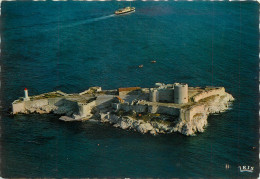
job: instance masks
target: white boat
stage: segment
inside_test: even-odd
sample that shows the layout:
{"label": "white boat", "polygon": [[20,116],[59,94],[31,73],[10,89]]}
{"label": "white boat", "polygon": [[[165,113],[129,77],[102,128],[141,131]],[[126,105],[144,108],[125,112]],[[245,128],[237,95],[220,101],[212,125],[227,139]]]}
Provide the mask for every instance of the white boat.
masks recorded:
{"label": "white boat", "polygon": [[115,12],[116,15],[126,14],[127,13],[134,12],[135,11],[135,7],[127,7],[120,9],[116,11]]}

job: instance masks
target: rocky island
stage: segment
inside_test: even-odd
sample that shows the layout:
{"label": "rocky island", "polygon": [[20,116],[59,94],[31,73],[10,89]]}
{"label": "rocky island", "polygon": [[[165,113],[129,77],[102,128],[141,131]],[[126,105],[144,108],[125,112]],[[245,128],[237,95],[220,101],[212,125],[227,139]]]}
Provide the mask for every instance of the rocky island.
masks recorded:
{"label": "rocky island", "polygon": [[230,104],[234,99],[231,94],[227,93],[224,87],[188,87],[188,84],[180,83],[168,84],[156,83],[154,88],[148,88],[134,87],[120,88],[113,90],[102,90],[101,87],[92,87],[85,91],[78,94],[69,94],[59,91],[51,92],[29,97],[27,88],[25,91],[25,96],[20,98],[12,103],[12,114],[24,114],[37,113],[41,114],[48,113],[52,113],[60,115],[59,119],[65,121],[74,121],[97,120],[103,123],[109,123],[116,127],[124,129],[135,130],[141,133],[149,133],[155,135],[162,133],[167,133],[178,132],[188,136],[194,135],[198,132],[203,132],[207,124],[207,119],[210,114],[223,112],[229,108]]}

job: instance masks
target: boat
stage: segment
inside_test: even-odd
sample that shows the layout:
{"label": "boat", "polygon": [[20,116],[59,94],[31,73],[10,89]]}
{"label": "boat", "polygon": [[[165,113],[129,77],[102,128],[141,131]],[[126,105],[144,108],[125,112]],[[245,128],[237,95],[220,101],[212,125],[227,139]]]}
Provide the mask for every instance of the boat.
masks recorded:
{"label": "boat", "polygon": [[150,62],[152,63],[156,63],[156,61],[154,60],[152,61]]}
{"label": "boat", "polygon": [[116,15],[126,14],[127,13],[134,12],[135,11],[135,7],[128,6],[130,7],[124,7],[126,8],[119,9],[116,11],[115,12]]}
{"label": "boat", "polygon": [[143,66],[142,64],[137,67],[141,68],[143,67]]}

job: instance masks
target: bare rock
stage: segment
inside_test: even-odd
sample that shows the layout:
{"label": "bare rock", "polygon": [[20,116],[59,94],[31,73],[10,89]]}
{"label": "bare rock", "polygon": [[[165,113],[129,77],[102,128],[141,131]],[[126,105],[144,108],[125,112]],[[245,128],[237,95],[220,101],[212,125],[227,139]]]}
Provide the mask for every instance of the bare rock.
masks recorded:
{"label": "bare rock", "polygon": [[153,128],[153,126],[149,123],[143,123],[145,124],[141,124],[137,127],[137,131],[139,131],[141,133],[147,133],[147,132],[152,130]]}
{"label": "bare rock", "polygon": [[156,131],[154,129],[150,131],[150,134],[155,135],[157,135]]}
{"label": "bare rock", "polygon": [[115,124],[112,126],[116,127],[120,127],[120,125],[119,124]]}
{"label": "bare rock", "polygon": [[66,116],[62,116],[58,119],[60,120],[68,122],[69,121],[81,121],[81,119],[76,119]]}

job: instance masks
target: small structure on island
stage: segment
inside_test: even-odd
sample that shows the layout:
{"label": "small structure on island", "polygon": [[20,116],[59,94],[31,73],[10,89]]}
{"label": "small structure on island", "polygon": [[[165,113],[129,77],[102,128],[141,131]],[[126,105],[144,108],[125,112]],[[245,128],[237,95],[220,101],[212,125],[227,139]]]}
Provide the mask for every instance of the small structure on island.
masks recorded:
{"label": "small structure on island", "polygon": [[26,87],[24,90],[24,99],[22,100],[27,101],[31,100],[30,99],[28,95],[28,91]]}

